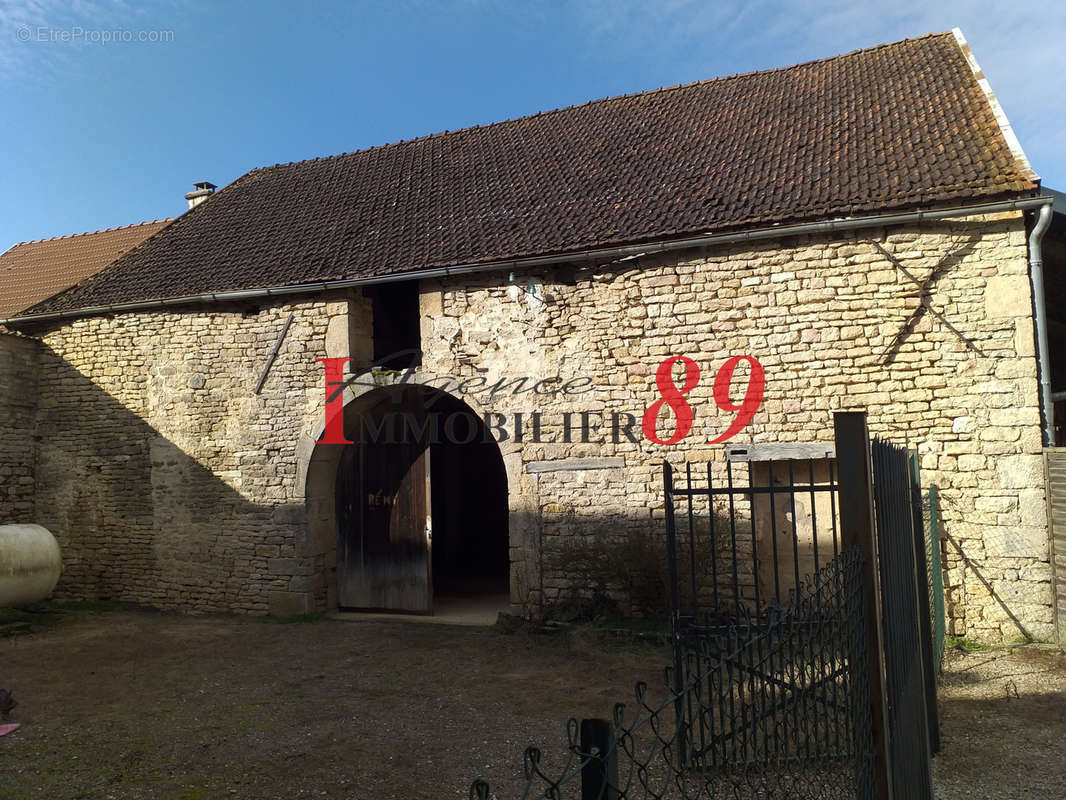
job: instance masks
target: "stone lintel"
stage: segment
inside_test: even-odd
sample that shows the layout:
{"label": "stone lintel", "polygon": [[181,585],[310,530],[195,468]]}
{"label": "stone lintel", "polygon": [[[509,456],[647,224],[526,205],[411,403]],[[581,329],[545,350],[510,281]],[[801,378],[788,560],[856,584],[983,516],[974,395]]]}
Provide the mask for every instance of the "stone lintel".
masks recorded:
{"label": "stone lintel", "polygon": [[727,460],[731,462],[738,462],[792,460],[801,460],[835,458],[835,444],[831,442],[798,442],[792,443],[735,444],[727,446]]}
{"label": "stone lintel", "polygon": [[528,462],[525,466],[525,472],[530,473],[540,473],[564,471],[573,471],[624,468],[625,464],[623,457],[606,457],[602,458],[578,458]]}

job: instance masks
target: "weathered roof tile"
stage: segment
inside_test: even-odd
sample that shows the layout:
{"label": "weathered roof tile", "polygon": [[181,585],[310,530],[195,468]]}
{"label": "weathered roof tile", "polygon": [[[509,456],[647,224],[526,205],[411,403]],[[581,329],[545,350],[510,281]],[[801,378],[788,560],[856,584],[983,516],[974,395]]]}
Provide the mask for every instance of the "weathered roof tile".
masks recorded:
{"label": "weathered roof tile", "polygon": [[18,312],[90,277],[167,225],[171,220],[160,220],[95,232],[20,243],[14,246],[0,256],[0,318],[12,317]]}
{"label": "weathered roof tile", "polygon": [[1011,152],[988,101],[952,34],[937,34],[792,67],[603,100],[515,120],[422,138],[332,157],[252,170],[96,277],[33,308],[45,312],[231,290],[303,284],[333,279],[367,278],[427,268],[498,261],[850,214],[949,204],[1029,193],[1038,188],[1031,171]]}

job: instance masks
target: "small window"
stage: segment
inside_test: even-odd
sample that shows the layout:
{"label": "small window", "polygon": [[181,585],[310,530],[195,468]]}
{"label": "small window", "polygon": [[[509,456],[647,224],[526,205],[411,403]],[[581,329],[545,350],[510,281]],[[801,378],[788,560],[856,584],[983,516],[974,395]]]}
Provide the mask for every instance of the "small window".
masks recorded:
{"label": "small window", "polygon": [[383,368],[401,370],[421,363],[421,357],[413,358],[411,351],[421,350],[420,329],[419,290],[418,281],[404,281],[383,284],[372,287],[368,290],[372,303],[373,331],[373,360]]}

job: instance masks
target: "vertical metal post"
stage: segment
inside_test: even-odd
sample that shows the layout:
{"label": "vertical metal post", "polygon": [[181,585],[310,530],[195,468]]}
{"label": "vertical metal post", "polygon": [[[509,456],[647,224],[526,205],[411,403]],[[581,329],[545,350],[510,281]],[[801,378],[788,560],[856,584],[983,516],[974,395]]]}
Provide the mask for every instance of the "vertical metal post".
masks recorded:
{"label": "vertical metal post", "polygon": [[668,570],[671,631],[676,638],[679,632],[680,600],[678,583],[679,579],[677,557],[677,540],[675,523],[672,468],[668,462],[664,462],[663,467],[664,498],[665,504],[664,508],[667,542],[667,562]]}
{"label": "vertical metal post", "polygon": [[736,523],[736,513],[733,489],[734,485],[732,475],[731,462],[727,460],[726,465],[730,526],[730,542],[732,569],[733,601],[733,615],[739,615],[741,606],[741,595],[739,586]]}
{"label": "vertical metal post", "polygon": [[582,752],[591,756],[581,771],[581,800],[617,800],[619,783],[617,750],[613,728],[609,721],[601,719],[583,719],[580,724],[580,747]]}
{"label": "vertical metal post", "polygon": [[712,579],[713,605],[713,614],[716,618],[720,612],[720,604],[718,584],[717,549],[718,549],[715,523],[714,490],[712,476],[712,462],[707,462],[707,485],[708,513],[710,532],[710,544]]}
{"label": "vertical metal post", "polygon": [[911,490],[915,559],[915,577],[918,612],[918,624],[922,655],[922,665],[926,699],[930,752],[934,754],[940,752],[940,740],[938,719],[936,674],[934,665],[935,643],[930,602],[928,552],[922,506],[922,496],[917,451],[907,453]]}
{"label": "vertical metal post", "polygon": [[665,506],[664,510],[667,535],[667,547],[668,577],[670,585],[670,619],[674,660],[673,671],[673,689],[677,698],[675,704],[677,747],[680,761],[683,765],[686,760],[685,724],[684,703],[681,693],[684,686],[683,651],[681,638],[679,580],[676,546],[677,542],[674,512],[673,478],[672,469],[668,462],[664,461],[663,472]]}
{"label": "vertical metal post", "polygon": [[[692,597],[692,610],[691,614],[693,624],[698,624],[699,612],[697,577],[697,564],[696,537],[693,508],[693,496],[690,492],[687,496],[688,527],[689,537],[690,578]],[[691,462],[686,462],[686,490],[693,490]]]}
{"label": "vertical metal post", "polygon": [[768,459],[768,476],[771,540],[771,544],[773,563],[774,580],[775,602],[778,606],[782,606],[781,597],[780,574],[777,531],[776,506],[774,487],[773,459]]}
{"label": "vertical metal post", "polygon": [[[884,644],[881,620],[881,595],[879,583],[878,560],[874,519],[873,478],[870,441],[865,412],[835,412],[834,426],[839,487],[840,523],[842,550],[858,545],[862,556],[862,570],[866,636],[869,652],[869,696],[873,733],[875,783],[877,800],[893,800],[890,778],[890,750],[888,738],[888,711],[885,685]],[[857,703],[865,702],[863,698],[854,698]]]}
{"label": "vertical metal post", "polygon": [[942,565],[941,560],[939,499],[937,484],[930,484],[929,491],[930,536],[929,556],[932,573],[932,593],[935,646],[935,666],[938,676],[941,671],[946,630],[944,590]]}

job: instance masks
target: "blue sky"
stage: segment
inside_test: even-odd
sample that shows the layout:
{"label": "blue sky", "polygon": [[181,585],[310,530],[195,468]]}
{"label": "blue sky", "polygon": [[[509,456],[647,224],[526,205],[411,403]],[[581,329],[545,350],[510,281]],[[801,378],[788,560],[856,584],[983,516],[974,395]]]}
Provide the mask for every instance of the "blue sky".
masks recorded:
{"label": "blue sky", "polygon": [[177,215],[186,208],[182,196],[197,179],[224,185],[253,167],[345,152],[401,139],[519,116],[608,96],[804,61],[961,26],[1037,172],[1048,186],[1066,189],[1066,108],[1060,87],[1066,66],[1066,14],[1051,0],[1019,2],[902,2],[867,4],[834,0],[718,2],[701,0],[555,2],[482,0],[315,3],[83,0],[0,0],[0,142],[5,178],[0,198],[0,252],[16,242],[86,231]]}

